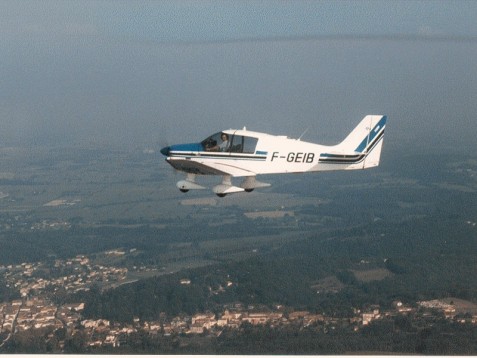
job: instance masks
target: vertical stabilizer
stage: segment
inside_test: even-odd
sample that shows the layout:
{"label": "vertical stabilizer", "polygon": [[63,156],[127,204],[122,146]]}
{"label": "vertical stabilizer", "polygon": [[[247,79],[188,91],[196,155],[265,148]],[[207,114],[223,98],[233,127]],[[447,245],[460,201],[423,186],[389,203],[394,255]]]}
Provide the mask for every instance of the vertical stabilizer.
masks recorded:
{"label": "vertical stabilizer", "polygon": [[369,152],[371,148],[383,135],[387,117],[382,115],[367,115],[353,130],[336,148],[338,150],[349,153],[353,152],[360,153],[365,153]]}
{"label": "vertical stabilizer", "polygon": [[334,147],[330,147],[330,151],[325,153],[321,153],[319,161],[322,164],[327,165],[327,167],[321,166],[322,170],[343,170],[364,169],[374,167],[379,165],[382,146],[387,117],[382,115],[369,115],[364,118],[342,142]]}

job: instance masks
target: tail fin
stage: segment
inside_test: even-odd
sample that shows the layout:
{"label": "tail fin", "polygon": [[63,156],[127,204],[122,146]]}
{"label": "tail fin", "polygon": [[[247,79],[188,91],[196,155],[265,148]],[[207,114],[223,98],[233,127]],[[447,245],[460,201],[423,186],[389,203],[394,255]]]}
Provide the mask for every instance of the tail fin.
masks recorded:
{"label": "tail fin", "polygon": [[[346,169],[363,169],[378,166],[379,163],[387,117],[382,115],[367,115],[340,144],[334,147],[337,152],[347,154],[343,156],[348,158],[348,164],[352,164]],[[350,160],[352,156],[356,160]],[[344,159],[341,163],[345,163]]]}

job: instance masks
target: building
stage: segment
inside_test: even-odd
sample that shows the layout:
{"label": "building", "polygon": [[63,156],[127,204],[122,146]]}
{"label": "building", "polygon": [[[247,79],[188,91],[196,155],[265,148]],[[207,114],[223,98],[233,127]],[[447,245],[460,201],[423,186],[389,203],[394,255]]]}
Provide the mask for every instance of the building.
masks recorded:
{"label": "building", "polygon": [[365,313],[362,314],[362,323],[363,325],[367,325],[373,320],[378,319],[380,318],[380,314],[379,309],[375,309],[371,312]]}
{"label": "building", "polygon": [[302,320],[303,319],[310,314],[308,311],[297,311],[289,313],[288,317],[290,321]]}
{"label": "building", "polygon": [[249,314],[241,318],[243,322],[247,322],[253,325],[263,325],[269,322],[275,322],[283,317],[283,313],[249,313]]}

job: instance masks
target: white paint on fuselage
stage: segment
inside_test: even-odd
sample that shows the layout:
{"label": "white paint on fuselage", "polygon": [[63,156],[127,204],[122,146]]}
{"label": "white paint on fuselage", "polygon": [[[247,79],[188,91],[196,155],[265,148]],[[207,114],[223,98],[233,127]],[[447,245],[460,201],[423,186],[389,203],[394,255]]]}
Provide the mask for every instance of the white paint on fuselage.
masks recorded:
{"label": "white paint on fuselage", "polygon": [[[233,172],[233,176],[245,176],[261,174],[288,173],[297,173],[311,171],[346,169],[346,165],[334,165],[320,164],[318,162],[321,153],[327,153],[334,150],[334,146],[324,146],[295,139],[291,139],[284,136],[275,136],[263,133],[239,130],[227,130],[223,132],[232,135],[239,135],[258,138],[258,142],[254,154],[222,152],[191,152],[186,155],[187,159],[220,170],[225,170]],[[174,160],[175,157],[179,157],[183,160],[186,153],[176,153],[171,155],[170,160]],[[266,159],[258,159],[265,157],[265,155],[260,153],[267,153]]]}
{"label": "white paint on fuselage", "polygon": [[201,174],[239,176],[253,176],[261,174],[296,173],[315,171],[346,170],[361,169],[377,166],[379,162],[386,120],[386,116],[376,115],[367,115],[341,143],[333,146],[326,146],[281,136],[245,130],[237,130],[231,129],[221,132],[229,135],[229,139],[233,144],[234,138],[256,138],[257,142],[254,153],[226,152],[203,151],[193,152],[186,152],[178,150],[170,152],[167,161],[177,169],[192,173]]}

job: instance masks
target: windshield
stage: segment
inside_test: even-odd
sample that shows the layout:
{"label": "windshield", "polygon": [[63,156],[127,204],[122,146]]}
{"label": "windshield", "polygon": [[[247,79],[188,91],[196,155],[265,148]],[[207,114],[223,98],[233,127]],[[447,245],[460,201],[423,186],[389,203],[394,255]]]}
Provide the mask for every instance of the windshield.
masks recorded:
{"label": "windshield", "polygon": [[225,133],[221,132],[217,132],[219,133],[214,134],[211,136],[202,141],[201,143],[205,151],[218,151],[225,152],[229,151],[230,144],[229,139],[229,135]]}

